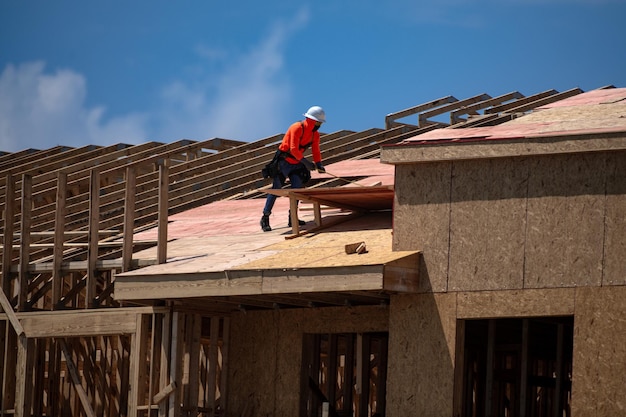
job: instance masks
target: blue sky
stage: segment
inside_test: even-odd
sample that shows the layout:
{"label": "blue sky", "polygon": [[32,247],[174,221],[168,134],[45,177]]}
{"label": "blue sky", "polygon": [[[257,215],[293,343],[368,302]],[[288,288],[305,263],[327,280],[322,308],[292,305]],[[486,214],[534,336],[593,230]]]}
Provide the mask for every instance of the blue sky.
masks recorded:
{"label": "blue sky", "polygon": [[386,114],[449,95],[461,99],[484,93],[495,96],[517,90],[526,96],[553,88],[559,91],[579,87],[586,91],[610,84],[626,88],[626,0],[407,0],[289,1],[283,0],[220,2],[212,0],[88,1],[0,0],[0,151],[16,151],[27,148],[44,149],[58,145],[78,146],[155,141],[167,143],[181,139],[206,140],[214,137],[250,141],[281,133],[311,105],[324,106],[328,121],[321,130],[328,132],[383,127]]}

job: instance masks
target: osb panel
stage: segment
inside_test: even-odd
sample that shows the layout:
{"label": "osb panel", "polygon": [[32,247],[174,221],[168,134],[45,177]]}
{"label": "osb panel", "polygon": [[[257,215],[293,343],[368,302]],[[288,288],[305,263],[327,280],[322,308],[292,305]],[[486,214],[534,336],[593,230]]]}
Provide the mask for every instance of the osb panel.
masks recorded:
{"label": "osb panel", "polygon": [[574,315],[575,288],[558,289],[537,289],[502,291],[486,291],[464,292],[458,293],[458,303],[457,318],[462,319],[525,317],[556,316]]}
{"label": "osb panel", "polygon": [[299,411],[301,362],[303,333],[338,333],[383,332],[388,331],[389,315],[389,306],[370,306],[368,307],[346,307],[310,309],[292,309],[236,314],[232,319],[230,352],[229,387],[237,387],[229,391],[229,415],[262,416],[297,416]]}
{"label": "osb panel", "polygon": [[[391,229],[379,229],[375,230],[369,230],[347,231],[339,233],[321,233],[276,243],[264,248],[264,250],[272,252],[273,254],[261,259],[240,265],[239,269],[263,269],[274,268],[278,265],[282,268],[305,268],[343,266],[374,265],[387,263],[404,255],[391,252]],[[367,252],[362,254],[346,254],[344,245],[365,241]]]}
{"label": "osb panel", "polygon": [[419,250],[423,252],[423,258],[420,264],[420,291],[426,292],[431,291],[439,292],[447,290],[449,234],[450,200],[451,163],[435,164],[401,165],[396,167],[396,179],[394,207],[394,223],[393,250]]}
{"label": "osb panel", "polygon": [[605,253],[603,285],[626,285],[626,279],[626,227],[626,151],[609,155],[607,162],[607,182],[605,244],[604,247]]}
{"label": "osb panel", "polygon": [[539,157],[529,160],[531,175],[529,181],[528,221],[527,235],[525,288],[533,288],[596,285],[600,285],[603,249],[605,194],[605,178],[597,172],[603,172],[606,165],[606,153]]}
{"label": "osb panel", "polygon": [[599,288],[578,288],[576,296],[576,313],[574,327],[573,375],[572,384],[572,416],[622,416],[626,407],[623,391],[626,386],[626,318],[626,287],[613,287]]}
{"label": "osb panel", "polygon": [[243,313],[233,315],[231,321],[229,356],[229,367],[228,384],[230,388],[228,394],[228,405],[229,415],[261,416],[272,415],[276,397],[275,384],[278,348],[276,341],[279,337],[280,333],[277,323],[279,313],[274,311],[266,311],[259,313],[251,314]]}
{"label": "osb panel", "polygon": [[[507,122],[507,126],[515,126],[531,124],[538,124],[541,128],[541,133],[550,132],[556,132],[616,128],[626,128],[626,121],[623,116],[626,112],[626,102],[622,100],[620,102],[600,105],[596,104],[556,107],[558,106],[548,106],[519,118]],[[620,96],[624,96],[624,91],[621,91]],[[608,96],[606,100],[611,100]],[[617,97],[612,100],[617,100]],[[563,105],[567,104],[562,102]]]}
{"label": "osb panel", "polygon": [[450,417],[453,405],[453,391],[456,333],[456,294],[447,294],[426,294],[393,296],[391,302],[389,338],[389,356],[387,390],[387,416],[406,416],[409,410],[419,411],[418,415]]}
{"label": "osb panel", "polygon": [[499,159],[458,162],[454,163],[451,197],[452,202],[450,228],[449,290],[456,291],[523,288],[524,247],[528,166],[526,160],[521,158],[515,159]]}

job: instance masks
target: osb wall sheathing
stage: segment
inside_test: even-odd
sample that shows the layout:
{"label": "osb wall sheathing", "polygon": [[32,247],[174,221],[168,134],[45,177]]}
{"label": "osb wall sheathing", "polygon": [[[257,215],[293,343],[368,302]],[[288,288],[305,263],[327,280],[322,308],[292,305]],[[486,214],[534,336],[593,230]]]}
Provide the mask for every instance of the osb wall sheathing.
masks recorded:
{"label": "osb wall sheathing", "polygon": [[453,409],[457,335],[458,320],[475,319],[523,317],[574,316],[574,341],[572,387],[572,416],[623,416],[626,405],[623,396],[623,388],[626,384],[626,346],[622,336],[626,334],[626,287],[613,286],[601,288],[565,288],[495,291],[477,291],[440,294],[436,293],[393,296],[390,304],[389,323],[389,356],[387,390],[387,415],[394,416],[410,415],[418,410],[420,415],[448,417]]}
{"label": "osb wall sheathing", "polygon": [[441,163],[423,164],[418,166],[400,165],[396,167],[396,177],[394,203],[394,219],[393,246],[394,250],[405,250],[405,248],[412,248],[424,252],[424,259],[420,261],[419,276],[419,290],[425,292],[443,292],[447,290],[447,279],[449,236],[450,187],[452,163]]}
{"label": "osb wall sheathing", "polygon": [[389,353],[387,388],[387,415],[392,416],[421,415],[434,417],[451,415],[453,397],[456,321],[456,294],[427,294],[393,296],[390,306]]}
{"label": "osb wall sheathing", "polygon": [[351,333],[388,331],[389,312],[387,306],[367,306],[369,307],[291,309],[234,314],[231,319],[229,386],[236,388],[231,388],[228,400],[229,414],[247,416],[297,416],[299,412],[301,364],[303,335],[307,333]]}
{"label": "osb wall sheathing", "polygon": [[611,154],[607,159],[607,185],[606,208],[606,228],[605,259],[603,281],[603,285],[626,285],[626,188],[626,161],[623,154]]}
{"label": "osb wall sheathing", "polygon": [[626,279],[626,245],[623,238],[626,227],[626,201],[625,180],[626,152],[595,153],[430,163],[397,166],[393,245],[395,250],[422,250],[423,258],[420,267],[420,289],[424,291],[465,291],[582,286],[623,285]]}
{"label": "osb wall sheathing", "polygon": [[623,339],[626,334],[626,287],[613,286],[601,288],[578,288],[576,292],[576,310],[574,324],[573,381],[572,388],[572,416],[623,416],[626,409],[626,400],[623,395],[626,385],[626,344]]}
{"label": "osb wall sheathing", "polygon": [[450,225],[449,273],[448,291],[521,288],[523,279],[524,243],[526,208],[526,182],[529,174],[524,160],[515,165],[508,159],[488,160],[477,163],[470,161],[454,163],[452,171]]}
{"label": "osb wall sheathing", "polygon": [[545,287],[601,285],[602,263],[604,237],[605,187],[605,170],[607,154],[592,154],[568,155],[534,158],[530,163],[528,210],[528,224],[526,242],[526,263],[525,286],[539,288]]}

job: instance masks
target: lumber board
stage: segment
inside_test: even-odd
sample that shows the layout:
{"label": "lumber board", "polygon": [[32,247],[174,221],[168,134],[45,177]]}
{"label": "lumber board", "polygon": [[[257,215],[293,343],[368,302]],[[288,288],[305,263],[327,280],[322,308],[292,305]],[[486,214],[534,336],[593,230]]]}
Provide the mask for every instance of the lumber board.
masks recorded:
{"label": "lumber board", "polygon": [[[163,313],[170,311],[166,308],[138,307],[136,308],[123,308],[88,310],[70,310],[15,313],[23,327],[25,336],[29,338],[52,337],[80,337],[131,334],[136,331],[136,315]],[[6,313],[0,314],[0,320],[8,320]]]}

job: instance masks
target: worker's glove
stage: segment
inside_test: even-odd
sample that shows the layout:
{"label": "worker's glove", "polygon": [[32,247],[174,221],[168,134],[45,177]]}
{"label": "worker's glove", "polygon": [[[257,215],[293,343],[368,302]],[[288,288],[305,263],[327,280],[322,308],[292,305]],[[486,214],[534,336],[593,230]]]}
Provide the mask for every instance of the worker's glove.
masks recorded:
{"label": "worker's glove", "polygon": [[300,161],[305,167],[307,169],[310,171],[314,170],[315,169],[315,165],[310,161],[306,158],[302,158]]}
{"label": "worker's glove", "polygon": [[321,162],[317,162],[315,165],[318,173],[326,173],[326,171],[324,167]]}

